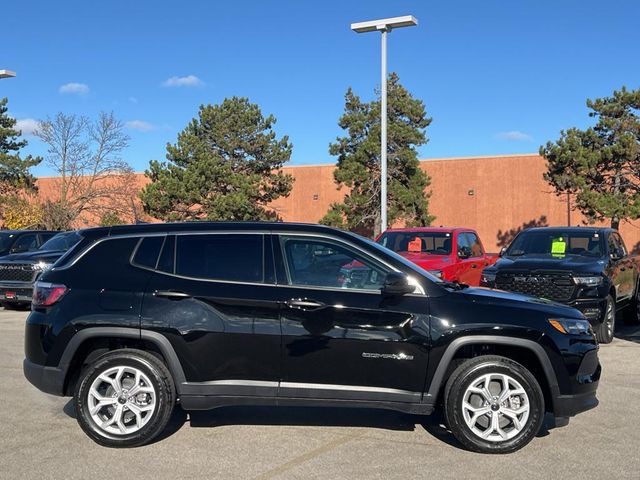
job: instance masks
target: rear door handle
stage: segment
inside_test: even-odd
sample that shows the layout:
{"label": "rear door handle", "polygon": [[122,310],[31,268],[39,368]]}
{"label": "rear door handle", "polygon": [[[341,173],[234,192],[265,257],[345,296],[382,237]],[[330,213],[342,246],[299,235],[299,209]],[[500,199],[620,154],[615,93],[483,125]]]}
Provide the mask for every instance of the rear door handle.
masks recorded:
{"label": "rear door handle", "polygon": [[474,263],[474,264],[471,265],[472,268],[477,268],[478,266],[478,265]]}
{"label": "rear door handle", "polygon": [[184,292],[169,290],[157,290],[154,292],[154,296],[177,300],[188,298],[192,296]]}
{"label": "rear door handle", "polygon": [[289,308],[308,311],[309,310],[316,310],[325,307],[325,304],[318,302],[314,300],[303,298],[298,298],[296,299],[291,299],[285,302],[285,303]]}

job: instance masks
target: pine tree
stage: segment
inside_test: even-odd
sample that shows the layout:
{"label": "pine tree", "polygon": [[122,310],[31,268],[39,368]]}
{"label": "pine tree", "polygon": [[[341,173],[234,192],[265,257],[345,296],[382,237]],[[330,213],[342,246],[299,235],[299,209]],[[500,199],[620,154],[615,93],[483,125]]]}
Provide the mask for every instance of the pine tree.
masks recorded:
{"label": "pine tree", "polygon": [[24,158],[20,156],[19,151],[23,148],[27,146],[28,142],[24,139],[20,139],[21,132],[15,128],[17,121],[8,115],[7,98],[2,98],[0,101],[0,193],[3,197],[11,195],[15,195],[24,190],[28,190],[32,191],[36,189],[35,178],[28,170],[38,164],[43,160],[39,157],[33,157],[29,155]]}
{"label": "pine tree", "polygon": [[557,194],[575,193],[575,206],[591,221],[609,219],[613,228],[618,228],[621,220],[640,218],[640,89],[630,92],[624,87],[619,91],[614,91],[613,96],[587,101],[587,106],[592,110],[588,115],[597,119],[596,125],[585,130],[573,128],[561,132],[560,139],[555,142],[549,142],[540,148],[540,153],[548,161],[548,170],[543,176],[555,189]]}
{"label": "pine tree", "polygon": [[[334,178],[338,188],[346,187],[350,189],[343,202],[332,204],[326,215],[321,219],[321,223],[356,231],[371,236],[380,234],[380,99],[365,103],[349,88],[345,96],[345,109],[338,125],[347,132],[346,136],[338,138],[336,143],[330,145],[329,154],[338,157]],[[421,169],[416,148],[427,143],[425,130],[432,121],[427,116],[423,102],[415,98],[400,84],[398,75],[392,72],[388,81],[388,224],[401,221],[410,226],[428,226],[434,218],[428,214],[428,194],[424,192],[430,183],[428,175]]]}
{"label": "pine tree", "polygon": [[167,144],[166,162],[151,161],[146,174],[151,181],[140,194],[146,212],[156,218],[164,220],[238,220],[242,221],[276,219],[278,214],[267,206],[274,200],[282,196],[288,196],[293,184],[293,177],[283,173],[281,169],[291,156],[292,148],[287,136],[277,139],[272,126],[277,122],[274,116],[263,117],[259,106],[250,102],[247,98],[232,97],[224,100],[221,104],[201,106],[198,114],[180,134],[175,145]]}

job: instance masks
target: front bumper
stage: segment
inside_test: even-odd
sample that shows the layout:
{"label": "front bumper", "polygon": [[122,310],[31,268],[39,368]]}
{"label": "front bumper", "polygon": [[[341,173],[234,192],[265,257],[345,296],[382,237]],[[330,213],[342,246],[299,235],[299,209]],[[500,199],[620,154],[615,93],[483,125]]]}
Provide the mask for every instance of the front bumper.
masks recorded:
{"label": "front bumper", "polygon": [[598,298],[588,299],[580,298],[570,302],[568,305],[582,312],[592,325],[596,326],[600,324],[603,320],[606,310],[607,301],[606,298]]}
{"label": "front bumper", "polygon": [[556,418],[562,418],[567,419],[580,413],[596,407],[599,403],[596,394],[597,389],[602,370],[598,357],[598,349],[596,348],[585,353],[577,367],[573,372],[572,376],[570,393],[564,393],[556,392],[553,399],[553,412]]}
{"label": "front bumper", "polygon": [[595,390],[592,391],[574,395],[563,395],[559,396],[554,399],[554,413],[556,417],[565,418],[571,417],[588,410],[595,408],[599,404]]}
{"label": "front bumper", "polygon": [[23,364],[23,371],[26,378],[30,383],[40,390],[46,393],[59,396],[64,396],[64,382],[65,378],[64,373],[61,369],[37,364],[27,359],[24,359]]}
{"label": "front bumper", "polygon": [[7,303],[32,303],[33,284],[29,283],[12,283],[4,282],[0,284],[0,302]]}

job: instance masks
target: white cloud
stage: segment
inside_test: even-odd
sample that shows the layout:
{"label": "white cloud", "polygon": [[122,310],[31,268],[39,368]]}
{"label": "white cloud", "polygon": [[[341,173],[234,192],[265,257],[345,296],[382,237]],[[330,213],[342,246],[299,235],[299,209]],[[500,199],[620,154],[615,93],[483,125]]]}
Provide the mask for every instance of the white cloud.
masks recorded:
{"label": "white cloud", "polygon": [[85,95],[89,93],[89,88],[86,84],[80,83],[71,82],[63,85],[59,87],[59,93],[64,94],[70,94]]}
{"label": "white cloud", "polygon": [[138,99],[135,97],[131,96],[127,99],[132,103],[136,104],[138,103]]}
{"label": "white cloud", "polygon": [[495,135],[496,138],[500,140],[515,141],[528,142],[533,140],[532,136],[520,131],[515,130],[513,131],[500,132]]}
{"label": "white cloud", "polygon": [[17,119],[15,127],[16,130],[20,130],[22,133],[22,135],[33,135],[39,127],[39,123],[37,120],[30,118],[23,119]]}
{"label": "white cloud", "polygon": [[139,131],[146,132],[154,129],[155,127],[154,125],[148,122],[141,120],[133,120],[125,122],[125,126],[126,128]]}
{"label": "white cloud", "polygon": [[166,80],[162,84],[162,86],[167,87],[195,87],[204,85],[204,82],[194,75],[190,75],[181,77],[174,76]]}

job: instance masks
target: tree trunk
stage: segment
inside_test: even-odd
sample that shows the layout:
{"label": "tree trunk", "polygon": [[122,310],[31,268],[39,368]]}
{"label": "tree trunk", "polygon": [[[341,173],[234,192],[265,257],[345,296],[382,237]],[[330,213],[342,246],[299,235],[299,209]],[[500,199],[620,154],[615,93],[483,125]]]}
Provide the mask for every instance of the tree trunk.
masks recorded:
{"label": "tree trunk", "polygon": [[611,220],[611,228],[618,230],[619,228],[620,219],[618,217],[614,216]]}
{"label": "tree trunk", "polygon": [[374,225],[373,237],[374,239],[378,237],[382,232],[381,231],[381,217],[379,213],[375,216]]}

